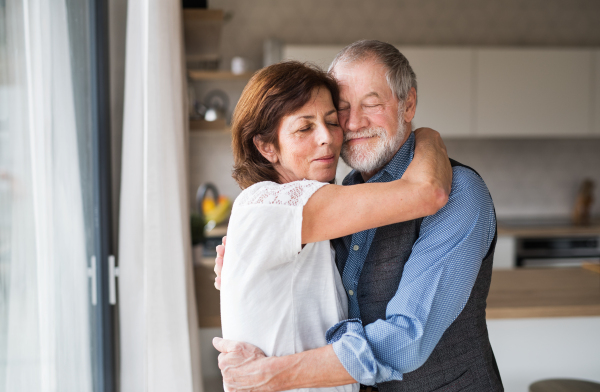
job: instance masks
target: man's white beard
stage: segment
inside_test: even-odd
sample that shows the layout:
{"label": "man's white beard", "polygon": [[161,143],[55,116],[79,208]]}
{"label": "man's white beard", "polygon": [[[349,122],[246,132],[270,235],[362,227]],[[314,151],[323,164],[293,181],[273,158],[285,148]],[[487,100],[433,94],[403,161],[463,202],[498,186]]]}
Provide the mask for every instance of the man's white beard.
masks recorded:
{"label": "man's white beard", "polygon": [[[399,149],[403,141],[406,134],[405,124],[401,110],[398,121],[398,128],[395,136],[389,138],[387,133],[383,127],[365,129],[360,131],[352,132],[346,132],[344,135],[344,141],[341,152],[341,157],[346,164],[352,168],[360,172],[371,173],[379,170],[390,161]],[[356,145],[350,145],[346,142],[354,138],[373,137],[376,143],[373,147],[371,143],[363,143]]]}

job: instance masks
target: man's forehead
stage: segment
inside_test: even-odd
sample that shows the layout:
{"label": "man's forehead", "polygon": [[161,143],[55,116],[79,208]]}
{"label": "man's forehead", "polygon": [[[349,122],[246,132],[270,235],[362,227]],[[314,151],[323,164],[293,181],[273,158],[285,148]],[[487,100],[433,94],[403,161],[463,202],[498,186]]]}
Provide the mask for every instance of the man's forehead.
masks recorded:
{"label": "man's forehead", "polygon": [[392,94],[392,92],[387,81],[385,70],[380,64],[371,62],[350,66],[336,67],[334,75],[340,88],[340,93],[343,95],[351,92],[358,95],[362,98],[367,98],[371,97],[380,98]]}
{"label": "man's forehead", "polygon": [[374,59],[370,58],[363,58],[365,59],[360,59],[350,62],[343,62],[339,63],[332,69],[332,73],[337,77],[337,75],[353,75],[367,72],[365,73],[386,74],[386,67],[378,61]]}

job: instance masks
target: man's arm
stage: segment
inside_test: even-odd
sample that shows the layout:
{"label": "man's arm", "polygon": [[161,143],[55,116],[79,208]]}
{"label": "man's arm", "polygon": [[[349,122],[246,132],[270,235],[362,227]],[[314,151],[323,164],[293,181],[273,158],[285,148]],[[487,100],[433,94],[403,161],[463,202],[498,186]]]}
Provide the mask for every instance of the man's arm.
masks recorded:
{"label": "man's arm", "polygon": [[280,357],[266,357],[262,351],[253,345],[214,337],[213,346],[222,353],[219,356],[219,367],[222,372],[225,389],[229,392],[246,391],[281,391],[300,388],[330,387],[349,384],[356,382],[345,369],[337,357],[331,345],[326,346],[296,354]]}
{"label": "man's arm", "polygon": [[413,246],[411,255],[405,265],[398,289],[386,307],[386,317],[365,326],[357,319],[343,321],[329,330],[327,337],[338,357],[351,376],[362,384],[371,385],[393,380],[402,380],[403,374],[419,368],[426,361],[445,331],[462,311],[469,298],[483,259],[488,251],[495,233],[495,219],[492,200],[482,179],[469,169],[458,167],[454,169],[452,190],[448,204],[434,215],[424,218],[418,239]]}

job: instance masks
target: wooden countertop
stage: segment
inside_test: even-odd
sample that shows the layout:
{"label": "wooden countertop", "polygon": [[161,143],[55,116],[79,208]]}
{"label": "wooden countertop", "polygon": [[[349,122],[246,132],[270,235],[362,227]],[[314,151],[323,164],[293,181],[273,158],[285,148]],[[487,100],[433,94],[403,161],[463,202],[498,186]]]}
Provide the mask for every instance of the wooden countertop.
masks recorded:
{"label": "wooden countertop", "polygon": [[[492,281],[487,302],[487,319],[558,317],[600,316],[600,273],[578,268],[530,268],[526,269],[502,270],[493,270]],[[220,327],[219,291],[214,288],[214,258],[205,258],[197,254],[194,271],[196,295],[200,328]]]}
{"label": "wooden countertop", "polygon": [[561,317],[600,316],[600,273],[590,271],[580,268],[561,268],[537,269],[493,270],[491,287],[487,302],[487,319],[516,318]]}

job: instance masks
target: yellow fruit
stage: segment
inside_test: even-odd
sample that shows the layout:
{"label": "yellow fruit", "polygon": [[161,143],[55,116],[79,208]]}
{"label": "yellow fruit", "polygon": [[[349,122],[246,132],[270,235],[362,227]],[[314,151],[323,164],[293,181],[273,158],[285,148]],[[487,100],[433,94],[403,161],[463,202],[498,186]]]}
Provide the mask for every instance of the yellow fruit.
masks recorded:
{"label": "yellow fruit", "polygon": [[216,206],[215,202],[213,198],[204,198],[202,205],[203,212],[205,215],[207,214],[215,208]]}
{"label": "yellow fruit", "polygon": [[205,215],[205,223],[208,223],[210,221],[215,221],[216,224],[220,223],[229,217],[231,211],[232,205],[230,200],[226,196],[221,196],[218,203],[215,208],[209,211]]}

